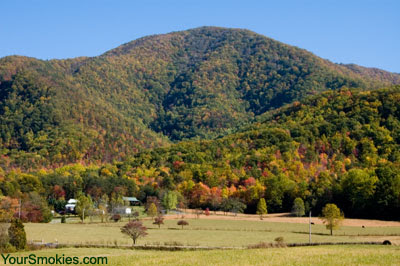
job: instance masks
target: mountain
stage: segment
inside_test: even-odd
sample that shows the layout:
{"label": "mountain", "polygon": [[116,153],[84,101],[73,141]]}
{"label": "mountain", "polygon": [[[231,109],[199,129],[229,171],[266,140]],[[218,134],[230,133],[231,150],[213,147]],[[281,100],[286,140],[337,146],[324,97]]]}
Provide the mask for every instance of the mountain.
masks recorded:
{"label": "mountain", "polygon": [[338,65],[322,59],[302,49],[287,45],[247,30],[212,27],[203,27],[190,30],[146,37],[127,43],[96,57],[83,57],[74,59],[45,61],[21,56],[11,56],[0,59],[0,126],[1,156],[0,163],[4,169],[16,166],[24,168],[55,167],[75,161],[96,162],[105,162],[128,157],[143,149],[168,145],[172,142],[188,139],[209,139],[229,134],[245,124],[254,121],[268,111],[321,92],[345,87],[369,90],[400,83],[400,75],[375,69],[369,69],[353,65]]}

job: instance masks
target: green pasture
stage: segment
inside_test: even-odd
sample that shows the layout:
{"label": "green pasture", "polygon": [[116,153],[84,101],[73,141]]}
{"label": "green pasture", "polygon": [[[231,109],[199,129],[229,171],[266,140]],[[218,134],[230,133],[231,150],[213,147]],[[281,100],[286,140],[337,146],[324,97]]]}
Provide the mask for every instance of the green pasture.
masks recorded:
{"label": "green pasture", "polygon": [[332,265],[400,265],[400,246],[380,246],[352,245],[350,246],[326,246],[306,247],[239,250],[178,251],[173,252],[169,251],[136,250],[124,249],[98,248],[70,248],[41,250],[33,252],[23,252],[11,254],[14,256],[27,256],[33,253],[37,256],[54,256],[57,254],[67,256],[77,256],[81,260],[87,256],[93,256],[106,257],[108,261],[107,265],[115,266],[119,265],[123,266],[134,265],[241,265],[323,265],[327,266]]}

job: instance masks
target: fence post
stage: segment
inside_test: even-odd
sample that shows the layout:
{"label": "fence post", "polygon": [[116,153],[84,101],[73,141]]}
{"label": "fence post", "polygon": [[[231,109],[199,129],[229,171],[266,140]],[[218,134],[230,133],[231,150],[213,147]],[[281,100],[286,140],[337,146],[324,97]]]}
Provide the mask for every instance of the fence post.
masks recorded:
{"label": "fence post", "polygon": [[309,244],[311,244],[311,210],[309,213]]}

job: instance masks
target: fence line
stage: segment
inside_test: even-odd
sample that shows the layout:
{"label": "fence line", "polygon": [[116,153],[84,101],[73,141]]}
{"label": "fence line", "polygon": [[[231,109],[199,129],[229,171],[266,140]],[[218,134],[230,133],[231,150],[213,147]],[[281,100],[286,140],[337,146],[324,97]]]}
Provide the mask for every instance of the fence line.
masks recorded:
{"label": "fence line", "polygon": [[299,247],[312,246],[341,245],[391,245],[391,241],[386,240],[382,242],[373,241],[375,242],[333,242],[307,243],[264,243],[262,242],[258,244],[250,245],[246,247],[221,247],[199,246],[170,245],[147,245],[149,244],[130,246],[132,245],[127,245],[93,244],[73,244],[51,243],[31,243],[33,246],[47,248],[107,248],[130,249],[155,250],[173,251],[186,250],[242,250],[246,249],[269,248]]}

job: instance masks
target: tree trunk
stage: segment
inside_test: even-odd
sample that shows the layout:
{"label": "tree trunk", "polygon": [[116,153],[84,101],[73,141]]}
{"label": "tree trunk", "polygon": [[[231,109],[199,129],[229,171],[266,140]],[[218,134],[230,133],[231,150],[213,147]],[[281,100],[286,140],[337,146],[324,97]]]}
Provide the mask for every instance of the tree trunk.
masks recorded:
{"label": "tree trunk", "polygon": [[333,234],[333,229],[331,227],[330,231],[332,237]]}

